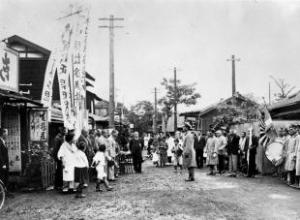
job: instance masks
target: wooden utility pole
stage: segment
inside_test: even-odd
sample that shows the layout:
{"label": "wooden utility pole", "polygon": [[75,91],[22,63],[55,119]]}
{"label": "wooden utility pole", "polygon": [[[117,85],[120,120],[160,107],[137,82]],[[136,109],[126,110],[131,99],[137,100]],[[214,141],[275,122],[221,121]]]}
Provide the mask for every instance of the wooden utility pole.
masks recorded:
{"label": "wooden utility pole", "polygon": [[174,132],[176,132],[177,128],[177,97],[178,99],[177,95],[178,97],[177,88],[177,78],[176,67],[174,67]]}
{"label": "wooden utility pole", "polygon": [[236,92],[236,83],[235,68],[235,61],[240,61],[240,59],[239,58],[235,58],[235,55],[232,55],[231,59],[227,59],[227,61],[231,61],[232,63],[232,97]]}
{"label": "wooden utility pole", "polygon": [[153,133],[156,134],[157,132],[157,89],[155,86],[154,91],[154,110],[153,125]]}
{"label": "wooden utility pole", "polygon": [[114,129],[115,125],[114,121],[115,111],[115,103],[114,99],[115,95],[115,85],[114,80],[115,82],[114,73],[114,29],[117,28],[121,28],[124,26],[118,26],[114,25],[114,21],[118,20],[123,22],[124,18],[116,18],[112,15],[111,14],[109,18],[99,18],[99,20],[108,20],[110,25],[106,26],[98,26],[101,28],[108,28],[109,30],[109,71],[110,75],[109,80],[109,127]]}

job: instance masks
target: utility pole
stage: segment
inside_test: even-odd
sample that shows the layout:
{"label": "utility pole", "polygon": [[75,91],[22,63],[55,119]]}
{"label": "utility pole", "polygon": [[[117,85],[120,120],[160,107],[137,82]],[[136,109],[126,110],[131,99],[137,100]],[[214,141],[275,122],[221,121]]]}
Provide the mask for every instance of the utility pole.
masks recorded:
{"label": "utility pole", "polygon": [[177,128],[177,97],[178,99],[177,95],[178,97],[177,88],[177,78],[176,67],[174,67],[174,132],[176,132]]}
{"label": "utility pole", "polygon": [[99,20],[104,21],[102,20],[109,21],[109,25],[107,26],[99,26],[99,28],[108,28],[109,30],[109,75],[110,73],[109,82],[109,125],[110,129],[115,127],[114,121],[115,111],[115,104],[114,100],[115,94],[115,85],[114,80],[115,82],[114,73],[114,29],[117,28],[121,28],[124,26],[118,26],[114,25],[114,21],[122,21],[125,19],[123,18],[116,18],[112,15],[111,14],[109,18],[99,18]]}
{"label": "utility pole", "polygon": [[154,91],[154,110],[153,125],[153,133],[156,134],[157,132],[157,89],[155,86]]}
{"label": "utility pole", "polygon": [[232,95],[233,97],[236,92],[236,83],[235,68],[235,61],[240,61],[240,59],[239,58],[235,58],[235,55],[232,55],[231,59],[227,59],[227,61],[231,61],[232,63]]}

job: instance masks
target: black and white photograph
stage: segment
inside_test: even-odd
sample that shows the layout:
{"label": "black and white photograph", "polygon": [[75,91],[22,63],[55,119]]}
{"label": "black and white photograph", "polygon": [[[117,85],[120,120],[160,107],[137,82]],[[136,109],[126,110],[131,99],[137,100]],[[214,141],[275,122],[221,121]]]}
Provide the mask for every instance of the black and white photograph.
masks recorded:
{"label": "black and white photograph", "polygon": [[288,220],[300,220],[300,0],[0,0],[0,220]]}

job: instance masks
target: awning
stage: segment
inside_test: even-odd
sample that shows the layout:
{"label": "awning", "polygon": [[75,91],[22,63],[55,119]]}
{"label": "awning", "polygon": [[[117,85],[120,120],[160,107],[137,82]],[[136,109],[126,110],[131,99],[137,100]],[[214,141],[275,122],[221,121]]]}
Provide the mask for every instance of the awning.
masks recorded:
{"label": "awning", "polygon": [[33,107],[41,107],[42,105],[42,104],[38,102],[26,97],[19,93],[9,91],[0,89],[0,100],[6,103],[10,103],[23,104],[28,103],[33,105]]}

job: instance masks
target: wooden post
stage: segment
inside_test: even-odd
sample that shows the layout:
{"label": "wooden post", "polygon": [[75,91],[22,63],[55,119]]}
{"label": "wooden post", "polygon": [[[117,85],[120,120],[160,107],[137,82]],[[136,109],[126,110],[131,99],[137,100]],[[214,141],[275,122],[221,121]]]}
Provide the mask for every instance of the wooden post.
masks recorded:
{"label": "wooden post", "polygon": [[174,132],[176,132],[177,128],[177,97],[178,99],[177,95],[178,97],[177,88],[177,78],[176,67],[174,67]]}
{"label": "wooden post", "polygon": [[114,18],[113,14],[112,16],[111,14],[109,18],[101,18],[98,20],[107,20],[109,21],[109,25],[107,26],[98,26],[101,28],[108,28],[109,30],[109,75],[110,73],[109,82],[109,126],[110,128],[114,128],[115,126],[114,122],[115,110],[115,104],[114,99],[115,93],[114,74],[114,28],[120,28],[123,26],[115,26],[114,23],[115,20],[125,20],[122,18]]}

